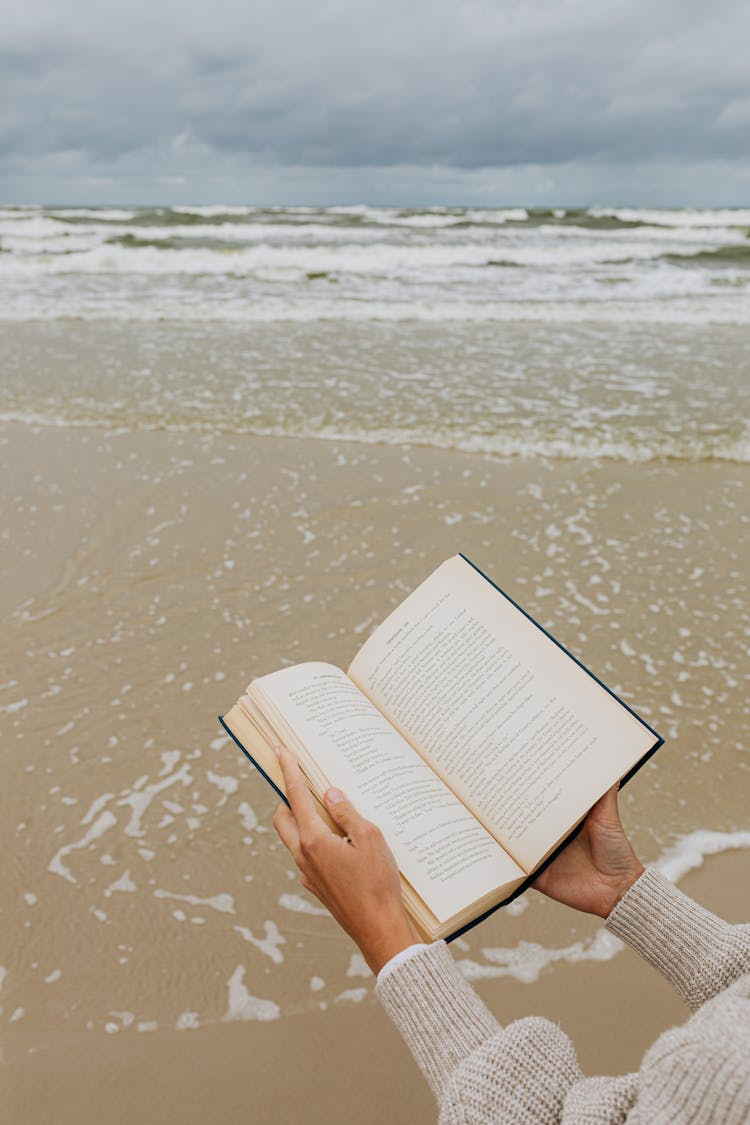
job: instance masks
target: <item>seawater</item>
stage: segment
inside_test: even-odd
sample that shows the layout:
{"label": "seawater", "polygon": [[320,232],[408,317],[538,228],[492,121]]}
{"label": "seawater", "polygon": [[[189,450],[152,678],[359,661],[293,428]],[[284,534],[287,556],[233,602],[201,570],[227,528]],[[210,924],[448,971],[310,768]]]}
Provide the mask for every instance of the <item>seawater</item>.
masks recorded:
{"label": "seawater", "polygon": [[[227,208],[0,208],[0,416],[8,580],[7,672],[0,687],[0,717],[6,761],[1,840],[13,857],[0,1002],[21,1043],[37,1050],[57,1027],[109,1035],[191,1029],[224,1020],[274,1020],[304,1009],[371,1001],[371,979],[361,959],[297,879],[272,830],[273,796],[219,731],[215,719],[252,677],[291,661],[324,658],[345,665],[373,625],[445,556],[464,549],[665,734],[666,745],[623,795],[624,815],[643,855],[677,878],[716,852],[748,847],[741,692],[747,669],[746,468],[748,457],[748,211]],[[571,914],[567,922],[530,894],[454,947],[465,975],[535,981],[550,965],[614,958],[620,945]]]}
{"label": "seawater", "polygon": [[420,209],[357,207],[203,207],[107,209],[0,208],[0,308],[4,319],[114,318],[140,321],[154,319],[255,322],[340,320],[361,321],[555,322],[746,323],[750,322],[750,210],[668,210],[609,208],[579,210],[426,208]]}
{"label": "seawater", "polygon": [[46,424],[237,433],[402,445],[416,444],[509,456],[628,460],[747,460],[750,455],[750,210],[670,210],[594,207],[583,210],[331,207],[262,208],[217,206],[162,208],[0,208],[0,336],[2,343],[1,419]]}

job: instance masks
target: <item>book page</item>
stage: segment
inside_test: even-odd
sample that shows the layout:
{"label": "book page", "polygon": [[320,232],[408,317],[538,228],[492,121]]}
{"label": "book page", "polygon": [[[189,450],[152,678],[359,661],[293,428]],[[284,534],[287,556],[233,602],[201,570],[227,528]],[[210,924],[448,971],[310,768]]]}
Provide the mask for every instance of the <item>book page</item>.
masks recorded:
{"label": "book page", "polygon": [[349,675],[521,865],[528,872],[570,831],[592,804],[654,744],[654,735],[466,561],[457,555],[438,568],[368,639],[350,666]]}
{"label": "book page", "polygon": [[307,662],[254,680],[253,691],[277,709],[332,786],[341,787],[362,815],[379,825],[401,872],[439,920],[444,921],[507,882],[522,877],[522,871],[343,672],[328,664]]}

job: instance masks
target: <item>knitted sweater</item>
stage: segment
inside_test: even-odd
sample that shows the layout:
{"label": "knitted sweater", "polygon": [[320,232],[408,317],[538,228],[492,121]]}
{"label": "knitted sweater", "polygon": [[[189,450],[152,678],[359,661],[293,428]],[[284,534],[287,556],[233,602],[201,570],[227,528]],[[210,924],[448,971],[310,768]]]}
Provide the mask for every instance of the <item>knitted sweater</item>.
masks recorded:
{"label": "knitted sweater", "polygon": [[531,1125],[626,1122],[630,1125],[664,1125],[674,1123],[737,1125],[750,1121],[750,925],[731,926],[692,901],[652,869],[647,869],[609,915],[605,927],[631,946],[663,974],[694,1013],[685,1023],[662,1034],[645,1054],[639,1072],[618,1077],[584,1078],[571,1042],[557,1025],[538,1017],[523,1018],[502,1028],[456,967],[444,941],[420,949],[388,972],[376,987],[377,995],[408,1045],[437,1098],[440,1125],[498,1124]]}

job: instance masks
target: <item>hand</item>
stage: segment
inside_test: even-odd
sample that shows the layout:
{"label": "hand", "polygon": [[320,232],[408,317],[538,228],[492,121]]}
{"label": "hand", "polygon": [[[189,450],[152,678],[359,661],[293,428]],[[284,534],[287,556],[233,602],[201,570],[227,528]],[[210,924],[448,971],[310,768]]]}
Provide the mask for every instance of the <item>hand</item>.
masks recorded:
{"label": "hand", "polygon": [[286,748],[278,746],[277,751],[284,777],[286,793],[292,809],[280,803],[274,816],[274,827],[301,871],[301,884],[318,898],[356,943],[374,974],[399,951],[420,940],[405,911],[396,863],[379,829],[359,815],[340,790],[331,788],[324,795],[326,810],[346,835],[340,836],[331,831],[319,814],[301,769]]}
{"label": "hand", "polygon": [[534,888],[553,899],[580,910],[605,918],[644,871],[620,822],[617,806],[617,786],[615,785],[590,810],[579,833],[533,883]]}

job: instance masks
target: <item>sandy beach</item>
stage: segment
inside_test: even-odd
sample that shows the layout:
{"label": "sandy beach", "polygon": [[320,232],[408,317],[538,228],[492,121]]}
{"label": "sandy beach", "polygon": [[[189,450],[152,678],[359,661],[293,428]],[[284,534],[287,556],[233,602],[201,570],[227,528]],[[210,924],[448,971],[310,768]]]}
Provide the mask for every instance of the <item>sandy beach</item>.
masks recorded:
{"label": "sandy beach", "polygon": [[[465,551],[661,731],[667,743],[622,796],[623,817],[645,862],[656,862],[707,905],[741,921],[747,906],[746,760],[741,724],[747,614],[747,519],[741,506],[748,473],[745,464],[513,459],[417,446],[5,423],[2,429],[2,600],[6,618],[2,693],[4,908],[2,1056],[9,1119],[42,1122],[247,1120],[433,1120],[430,1095],[373,997],[371,979],[352,945],[302,889],[271,828],[274,797],[218,729],[216,719],[255,675],[311,657],[346,665],[373,626],[446,556]],[[666,984],[631,954],[596,940],[599,924],[530,893],[453,945],[457,960],[502,1021],[535,1012],[559,1021],[572,1036],[587,1074],[631,1070],[657,1033],[685,1015]]]}
{"label": "sandy beach", "polygon": [[[6,1107],[10,1120],[31,1120],[42,1125],[106,1119],[116,1125],[136,1119],[145,1122],[178,1119],[196,1125],[217,1114],[230,1125],[252,1120],[286,1123],[313,1120],[346,1120],[353,1116],[369,1124],[393,1119],[428,1124],[436,1119],[433,1100],[402,1042],[372,997],[359,1006],[298,1013],[283,1021],[218,1024],[194,1030],[189,1036],[169,1028],[125,1039],[59,1031],[31,1044],[19,1036],[12,1065],[7,1068]],[[574,1040],[582,1066],[587,1074],[616,1073],[637,1068],[644,1050],[663,1029],[685,1019],[685,1011],[665,981],[628,952],[615,964],[565,965],[531,987],[511,980],[480,984],[480,993],[502,1023],[534,1012],[557,1022]],[[729,919],[741,922],[746,916],[738,894],[750,877],[746,851],[714,857],[681,883],[685,891]]]}

